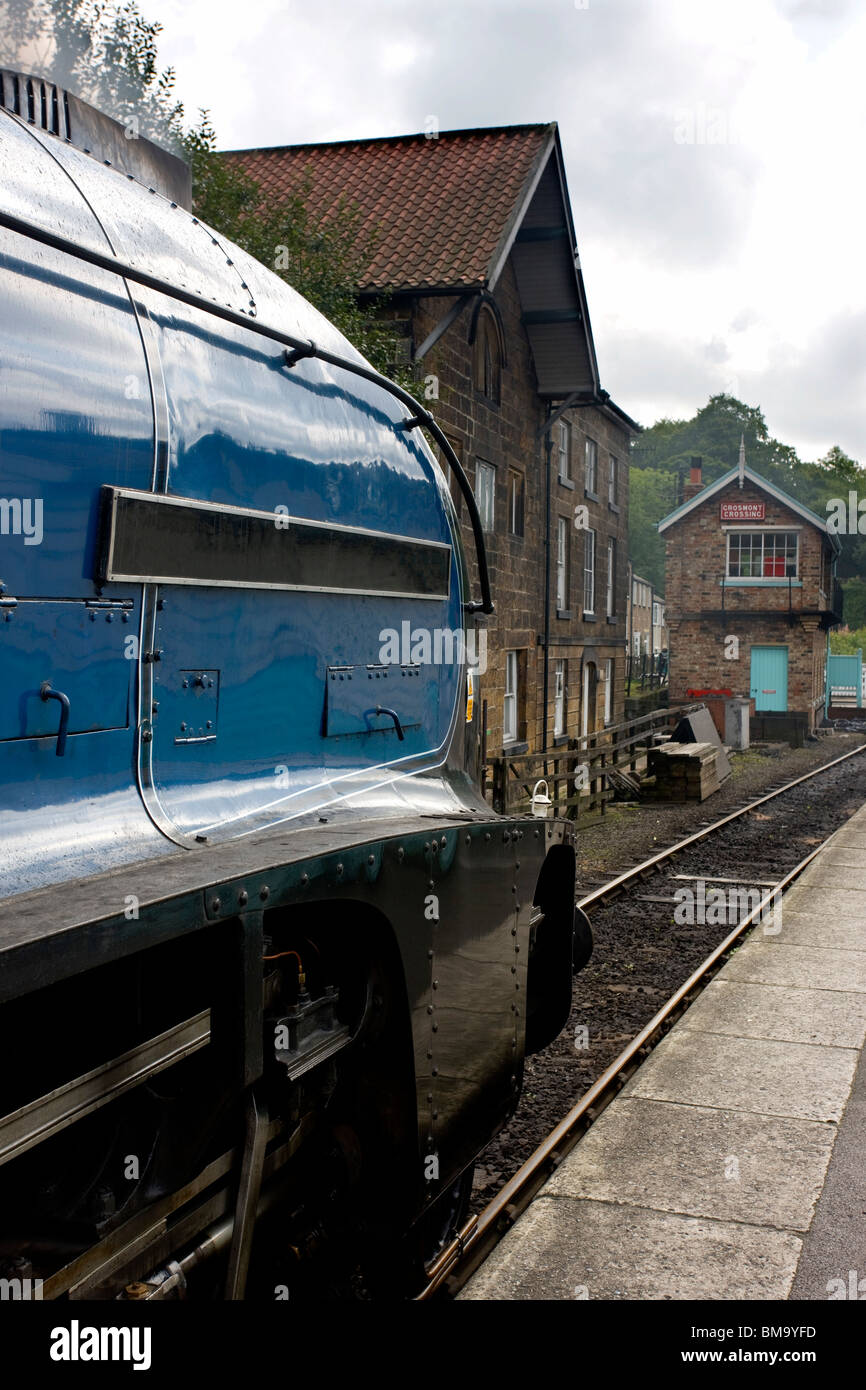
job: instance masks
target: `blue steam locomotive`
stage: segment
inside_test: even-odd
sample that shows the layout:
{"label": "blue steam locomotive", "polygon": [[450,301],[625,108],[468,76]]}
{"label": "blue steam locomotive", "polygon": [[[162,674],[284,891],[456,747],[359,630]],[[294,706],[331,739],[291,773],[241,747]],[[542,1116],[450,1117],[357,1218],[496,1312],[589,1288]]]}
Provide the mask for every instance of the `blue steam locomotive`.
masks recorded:
{"label": "blue steam locomotive", "polygon": [[[495,817],[478,789],[479,697],[465,648],[490,600],[481,530],[471,489],[438,426],[412,398],[376,373],[337,331],[289,287],[190,213],[179,163],[46,83],[3,72],[0,92],[0,1040],[6,1059],[0,1080],[0,1275],[40,1281],[43,1298],[298,1297],[398,1291],[459,1219],[474,1158],[517,1105],[524,1055],[554,1038],[568,1016],[574,949],[574,852],[569,824]],[[421,430],[433,436],[463,489],[476,540],[476,600],[446,479]],[[430,636],[394,649],[389,633]]]}

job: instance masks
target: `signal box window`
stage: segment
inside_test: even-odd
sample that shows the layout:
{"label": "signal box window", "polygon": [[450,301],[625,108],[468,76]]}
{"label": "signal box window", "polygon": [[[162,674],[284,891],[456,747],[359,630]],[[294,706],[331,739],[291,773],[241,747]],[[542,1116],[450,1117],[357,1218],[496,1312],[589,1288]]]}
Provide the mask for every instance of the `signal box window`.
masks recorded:
{"label": "signal box window", "polygon": [[747,579],[776,578],[796,578],[798,573],[798,533],[781,531],[745,531],[728,533],[728,552],[727,577]]}

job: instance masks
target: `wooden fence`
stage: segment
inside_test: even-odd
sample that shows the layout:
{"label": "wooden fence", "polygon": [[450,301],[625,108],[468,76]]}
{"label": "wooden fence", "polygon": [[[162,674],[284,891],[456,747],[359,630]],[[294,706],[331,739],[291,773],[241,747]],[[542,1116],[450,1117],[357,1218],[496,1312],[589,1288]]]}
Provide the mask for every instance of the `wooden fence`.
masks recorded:
{"label": "wooden fence", "polygon": [[593,811],[605,812],[607,802],[614,795],[607,772],[612,768],[634,772],[661,733],[671,731],[683,714],[699,707],[697,702],[671,709],[663,709],[569,741],[569,745],[543,753],[519,754],[487,759],[486,789],[495,811],[505,815],[528,814],[534,786],[540,780],[546,781],[556,817],[573,819]]}

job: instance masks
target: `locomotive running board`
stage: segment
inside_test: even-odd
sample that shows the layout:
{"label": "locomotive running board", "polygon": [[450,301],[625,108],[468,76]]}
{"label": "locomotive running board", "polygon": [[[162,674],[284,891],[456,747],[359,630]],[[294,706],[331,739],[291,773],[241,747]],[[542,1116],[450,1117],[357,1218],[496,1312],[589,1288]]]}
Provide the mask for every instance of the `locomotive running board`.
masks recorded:
{"label": "locomotive running board", "polygon": [[205,1047],[211,1041],[210,1010],[207,1009],[84,1075],[71,1081],[0,1119],[0,1165],[4,1164],[112,1101],[144,1081]]}

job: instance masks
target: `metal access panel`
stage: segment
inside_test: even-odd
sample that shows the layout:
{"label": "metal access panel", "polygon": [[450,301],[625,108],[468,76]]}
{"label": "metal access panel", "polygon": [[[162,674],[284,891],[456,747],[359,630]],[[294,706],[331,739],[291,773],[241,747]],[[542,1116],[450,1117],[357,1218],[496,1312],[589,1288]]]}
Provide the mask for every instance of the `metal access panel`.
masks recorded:
{"label": "metal access panel", "polygon": [[175,720],[174,744],[213,742],[217,736],[217,719],[219,699],[219,670],[205,670],[199,669],[183,670],[177,673],[174,697],[171,703],[171,714],[166,709],[166,715]]}
{"label": "metal access panel", "polygon": [[395,722],[390,713],[377,713],[377,709],[392,711],[397,715],[402,730],[419,727],[423,722],[427,682],[423,679],[421,665],[370,664],[328,667],[326,677],[324,731],[326,738],[377,733],[390,734],[396,742],[398,738]]}
{"label": "metal access panel", "polygon": [[127,727],[131,674],[137,667],[137,636],[131,612],[122,605],[90,605],[75,601],[61,602],[23,601],[0,609],[0,740],[57,736],[60,714],[56,700],[43,700],[40,693],[44,681],[69,699],[68,733],[75,734]]}

